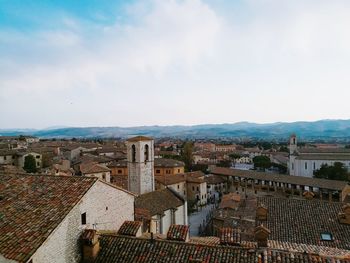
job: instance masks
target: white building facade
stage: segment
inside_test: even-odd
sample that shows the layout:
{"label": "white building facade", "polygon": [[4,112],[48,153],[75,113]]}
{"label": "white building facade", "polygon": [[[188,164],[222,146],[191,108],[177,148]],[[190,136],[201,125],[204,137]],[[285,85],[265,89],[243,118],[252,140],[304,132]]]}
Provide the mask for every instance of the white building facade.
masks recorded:
{"label": "white building facade", "polygon": [[294,133],[290,138],[290,153],[288,165],[289,175],[301,176],[308,177],[314,177],[314,172],[322,167],[322,165],[326,164],[330,166],[334,165],[335,162],[339,162],[343,164],[349,171],[350,167],[350,149],[341,148],[329,149],[307,148],[303,148],[299,149],[297,146],[297,138]]}

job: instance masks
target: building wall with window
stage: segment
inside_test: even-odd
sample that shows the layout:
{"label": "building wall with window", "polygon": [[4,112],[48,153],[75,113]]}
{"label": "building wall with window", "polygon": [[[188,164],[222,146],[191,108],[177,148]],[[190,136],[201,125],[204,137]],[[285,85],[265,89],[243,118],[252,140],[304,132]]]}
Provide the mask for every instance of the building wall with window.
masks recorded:
{"label": "building wall with window", "polygon": [[[69,263],[80,262],[80,254],[79,239],[83,229],[87,228],[101,230],[118,230],[124,221],[129,220],[134,221],[134,195],[128,192],[121,190],[103,182],[97,181],[82,198],[78,204],[73,208],[60,224],[51,234],[38,250],[34,254],[31,259],[33,263],[42,263],[47,262],[56,263]],[[82,223],[82,215],[85,213],[86,222]]]}
{"label": "building wall with window", "polygon": [[34,157],[36,164],[36,166],[38,169],[42,167],[42,155],[40,153],[30,152],[23,155],[18,156],[17,161],[18,167],[23,168],[24,166],[25,159],[28,155],[32,155]]}
{"label": "building wall with window", "polygon": [[16,156],[13,154],[8,153],[10,154],[8,154],[4,153],[0,155],[0,164],[4,164],[15,165],[17,161],[16,160]]}
{"label": "building wall with window", "polygon": [[99,172],[97,173],[93,173],[89,174],[89,173],[84,174],[84,176],[92,177],[96,177],[100,179],[109,183],[111,182],[111,176],[110,172]]}
{"label": "building wall with window", "polygon": [[196,183],[187,181],[187,199],[193,201],[197,200],[199,201],[198,204],[201,205],[205,205],[207,202],[207,184],[206,182]]}
{"label": "building wall with window", "polygon": [[350,165],[350,160],[346,161],[342,160],[307,160],[300,158],[296,157],[298,158],[294,158],[290,165],[289,170],[290,168],[290,175],[302,176],[309,177],[313,177],[314,173],[314,171],[320,169],[322,165],[326,164],[330,166],[334,165],[335,162],[339,162],[344,164],[344,168],[345,166],[349,171]]}
{"label": "building wall with window", "polygon": [[184,167],[157,167],[155,165],[154,169],[154,172],[155,176],[162,175],[172,175],[184,173]]}

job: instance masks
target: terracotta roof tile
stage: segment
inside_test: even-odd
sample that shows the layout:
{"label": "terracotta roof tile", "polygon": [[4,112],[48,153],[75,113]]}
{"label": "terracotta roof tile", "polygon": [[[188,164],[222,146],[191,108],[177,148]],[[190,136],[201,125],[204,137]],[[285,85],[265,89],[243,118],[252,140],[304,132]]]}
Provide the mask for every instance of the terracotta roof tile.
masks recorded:
{"label": "terracotta roof tile", "polygon": [[[262,223],[271,231],[269,239],[283,242],[300,243],[314,245],[337,248],[350,250],[350,225],[340,224],[338,220],[338,213],[342,211],[342,206],[345,204],[334,202],[329,202],[317,200],[307,200],[291,199],[272,197],[259,197],[258,202],[263,204],[268,208],[267,221],[256,221],[257,226]],[[321,241],[321,233],[329,233],[333,236],[333,241]]]}
{"label": "terracotta roof tile", "polygon": [[183,205],[183,201],[170,190],[166,188],[166,189],[157,190],[149,193],[143,194],[135,198],[135,209],[140,208],[146,210],[151,216],[159,214],[163,214],[164,211],[171,209],[175,209],[178,207]]}
{"label": "terracotta roof tile", "polygon": [[119,235],[136,236],[136,235],[142,224],[142,222],[138,221],[125,221],[120,228],[118,232]]}
{"label": "terracotta roof tile", "polygon": [[0,202],[0,254],[7,258],[15,260],[19,262],[26,262],[35,252],[52,232],[97,180],[96,178],[78,177],[44,176],[46,175],[5,175],[0,175],[0,193],[1,197]]}
{"label": "terracotta roof tile", "polygon": [[348,183],[345,181],[329,180],[325,179],[311,178],[301,176],[297,176],[283,175],[270,173],[260,172],[248,170],[243,170],[233,169],[221,167],[215,167],[211,172],[218,175],[225,176],[235,176],[245,178],[260,180],[264,180],[285,183],[303,185],[321,188],[326,189],[338,190],[342,191]]}
{"label": "terracotta roof tile", "polygon": [[186,225],[171,225],[167,233],[167,239],[169,240],[186,241],[189,231],[189,227]]}

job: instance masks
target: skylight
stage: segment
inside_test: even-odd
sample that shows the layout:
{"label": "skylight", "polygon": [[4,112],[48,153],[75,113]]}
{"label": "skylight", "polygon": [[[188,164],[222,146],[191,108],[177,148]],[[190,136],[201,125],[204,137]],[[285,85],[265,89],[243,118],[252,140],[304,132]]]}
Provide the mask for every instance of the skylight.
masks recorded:
{"label": "skylight", "polygon": [[332,241],[333,240],[332,235],[331,233],[321,233],[321,240],[324,241]]}

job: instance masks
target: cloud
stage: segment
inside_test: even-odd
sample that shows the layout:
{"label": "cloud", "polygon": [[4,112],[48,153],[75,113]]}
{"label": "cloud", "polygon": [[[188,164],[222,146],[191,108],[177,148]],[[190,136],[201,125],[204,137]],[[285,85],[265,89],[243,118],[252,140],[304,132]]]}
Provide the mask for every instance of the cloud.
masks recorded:
{"label": "cloud", "polygon": [[[122,20],[118,19],[121,14],[115,13],[116,22],[107,24],[95,23],[66,14],[59,16],[61,21],[46,21],[61,25],[36,31],[0,30],[0,110],[5,113],[0,119],[5,127],[41,127],[59,124],[72,125],[131,125],[185,123],[231,122],[243,120],[263,122],[267,121],[347,117],[343,106],[347,96],[337,97],[338,103],[329,101],[329,93],[350,95],[347,87],[350,81],[348,74],[350,50],[350,38],[347,32],[350,25],[350,4],[345,1],[308,1],[248,0],[233,4],[229,1],[218,9],[215,1],[185,0],[151,0],[137,2],[127,7]],[[333,110],[326,110],[321,106],[327,102]],[[38,118],[28,118],[42,113],[47,113]],[[95,17],[105,17],[99,11]]]}

